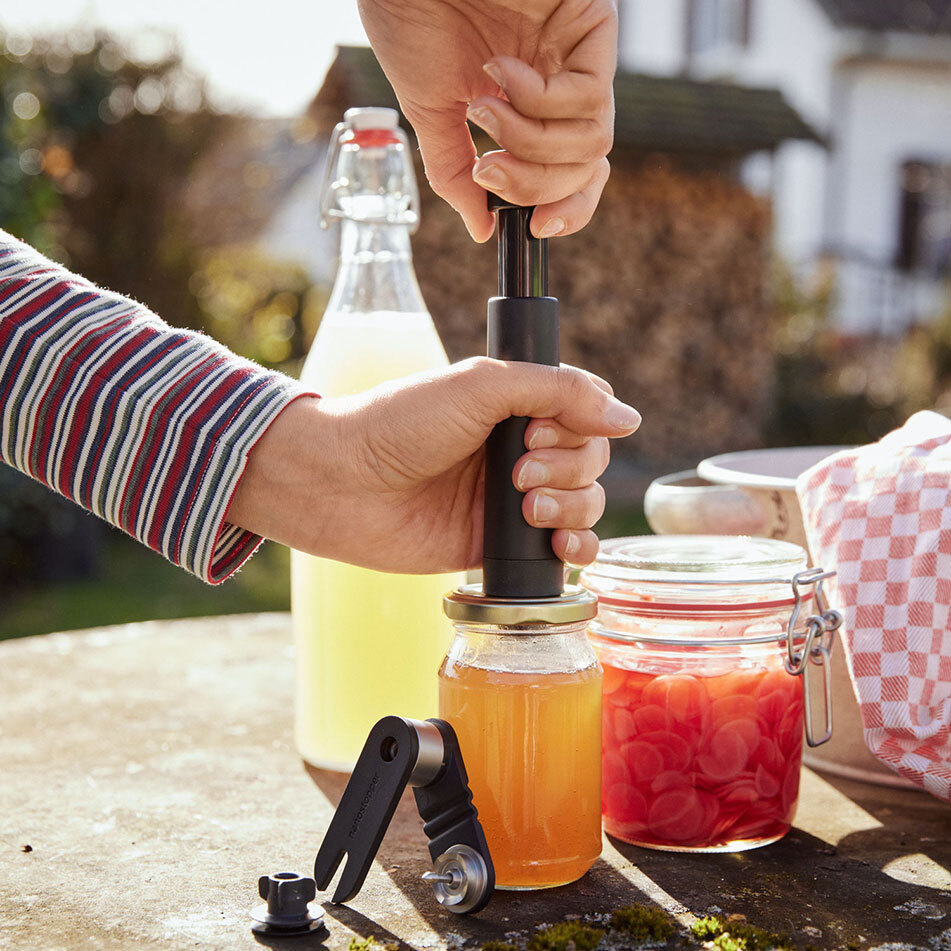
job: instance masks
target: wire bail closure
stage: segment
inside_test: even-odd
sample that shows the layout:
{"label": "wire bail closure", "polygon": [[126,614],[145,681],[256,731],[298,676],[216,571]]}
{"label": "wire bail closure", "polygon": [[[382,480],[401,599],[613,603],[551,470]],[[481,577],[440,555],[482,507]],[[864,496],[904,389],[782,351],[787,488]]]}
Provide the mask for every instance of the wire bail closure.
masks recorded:
{"label": "wire bail closure", "polygon": [[[353,126],[346,120],[337,123],[331,133],[320,189],[320,228],[326,231],[333,222],[348,217],[335,204],[338,190],[349,188],[350,182],[345,176],[339,177],[337,167],[341,150],[348,136],[354,134]],[[410,235],[415,235],[420,225],[420,194],[412,163],[409,139],[406,133],[398,124],[386,131],[403,146],[405,156],[404,183],[408,192],[408,204],[397,214],[388,213],[384,215],[360,217],[361,223],[371,224],[408,226]]]}
{"label": "wire bail closure", "polygon": [[[804,677],[804,706],[806,741],[810,748],[820,746],[831,738],[833,730],[831,666],[831,651],[836,630],[840,628],[843,618],[839,612],[829,607],[823,588],[823,583],[837,573],[819,568],[811,568],[794,575],[792,581],[795,603],[787,628],[785,668],[790,675]],[[823,734],[817,738],[814,725],[810,691],[810,662],[823,668]],[[802,628],[796,629],[806,595],[800,589],[812,586],[817,612],[806,618]],[[802,646],[797,651],[797,643]]]}

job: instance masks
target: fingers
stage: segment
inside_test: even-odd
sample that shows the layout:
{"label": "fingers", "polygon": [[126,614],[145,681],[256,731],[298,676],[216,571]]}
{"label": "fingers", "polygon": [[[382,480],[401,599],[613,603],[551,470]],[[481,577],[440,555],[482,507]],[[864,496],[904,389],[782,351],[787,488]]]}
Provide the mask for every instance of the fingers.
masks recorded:
{"label": "fingers", "polygon": [[[569,65],[546,76],[516,57],[494,56],[484,69],[498,83],[515,110],[524,115],[539,119],[566,119],[598,116],[608,107],[611,100],[611,84],[617,55],[596,52],[588,37],[577,49],[582,55],[591,52],[590,63],[580,57],[574,57]],[[594,40],[599,43],[602,37],[597,35]]]}
{"label": "fingers", "polygon": [[610,458],[608,439],[598,437],[589,440],[577,449],[552,448],[533,451],[521,457],[513,471],[513,481],[517,488],[524,492],[536,487],[551,487],[559,489],[575,489],[585,487],[596,481],[606,469]]}
{"label": "fingers", "polygon": [[544,528],[589,529],[604,515],[605,497],[603,488],[596,482],[582,488],[571,490],[562,490],[550,488],[529,490],[524,496],[522,506],[523,514],[529,525]]}
{"label": "fingers", "polygon": [[580,436],[600,436],[615,438],[630,435],[640,425],[640,414],[634,409],[612,396],[583,371],[564,365],[557,368],[521,363],[496,361],[488,358],[475,358],[458,365],[457,371],[463,380],[458,392],[464,400],[470,414],[479,414],[483,426],[491,426],[511,415],[553,420],[562,427]]}
{"label": "fingers", "polygon": [[579,191],[564,198],[547,204],[537,205],[532,217],[531,226],[532,233],[537,237],[552,237],[572,234],[580,230],[590,221],[596,209],[610,172],[610,166],[606,157],[598,163],[593,176],[586,186]]}
{"label": "fingers", "polygon": [[465,121],[464,105],[460,104],[457,108],[438,112],[430,111],[416,115],[408,115],[416,133],[427,177],[434,191],[451,205],[460,215],[474,240],[484,243],[493,235],[495,223],[494,217],[487,209],[485,190],[473,180],[472,173],[477,154]]}
{"label": "fingers", "polygon": [[471,167],[474,181],[515,204],[536,206],[531,225],[534,236],[545,238],[574,233],[591,221],[611,169],[606,157],[613,143],[614,108],[612,82],[616,58],[616,20],[612,5],[592,4],[589,9],[601,8],[592,21],[563,28],[580,31],[569,46],[565,60],[550,62],[551,70],[544,72],[515,57],[496,56],[483,67],[505,96],[482,96],[470,102],[466,118],[486,131],[502,148],[485,154]]}
{"label": "fingers", "polygon": [[509,201],[522,205],[553,203],[572,195],[589,186],[597,175],[598,169],[586,163],[574,163],[540,164],[525,162],[506,151],[493,151],[483,155],[473,167],[472,175],[475,181]]}
{"label": "fingers", "polygon": [[594,532],[589,530],[570,530],[560,529],[553,532],[552,539],[552,547],[558,557],[563,561],[571,565],[581,566],[589,564],[596,559],[599,549],[598,538]]}
{"label": "fingers", "polygon": [[566,449],[571,449],[579,447],[587,443],[590,437],[574,433],[552,419],[532,419],[527,428],[525,438],[525,447],[530,450],[552,448],[556,446]]}
{"label": "fingers", "polygon": [[473,101],[466,112],[467,118],[486,132],[501,147],[524,161],[545,164],[557,156],[559,161],[583,163],[598,160],[610,150],[612,143],[611,130],[596,118],[538,119],[518,112],[510,103],[498,98],[486,96]]}

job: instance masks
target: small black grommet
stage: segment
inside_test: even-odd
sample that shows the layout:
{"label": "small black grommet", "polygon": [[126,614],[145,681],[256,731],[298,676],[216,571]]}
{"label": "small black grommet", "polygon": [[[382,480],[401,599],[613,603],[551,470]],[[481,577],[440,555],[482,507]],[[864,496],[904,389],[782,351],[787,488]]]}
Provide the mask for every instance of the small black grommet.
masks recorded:
{"label": "small black grommet", "polygon": [[313,933],[326,928],[323,919],[323,908],[312,908],[310,904],[316,896],[316,885],[314,879],[290,871],[260,876],[258,884],[259,895],[266,903],[253,909],[251,916],[254,921],[252,931],[258,934],[287,937]]}

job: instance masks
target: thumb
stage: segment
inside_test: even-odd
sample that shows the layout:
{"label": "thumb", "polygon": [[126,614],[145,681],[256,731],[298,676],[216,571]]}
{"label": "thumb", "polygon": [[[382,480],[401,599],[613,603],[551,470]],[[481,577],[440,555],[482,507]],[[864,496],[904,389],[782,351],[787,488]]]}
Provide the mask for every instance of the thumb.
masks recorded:
{"label": "thumb", "polygon": [[510,416],[551,418],[578,435],[616,438],[629,435],[639,427],[641,418],[637,410],[615,398],[589,374],[570,366],[551,367],[525,363],[499,361],[486,358],[473,358],[462,365],[470,392],[468,396],[471,405],[483,413],[482,422],[487,428]]}
{"label": "thumb", "polygon": [[488,240],[494,232],[494,218],[487,208],[486,191],[472,180],[472,169],[478,157],[466,120],[466,105],[461,103],[448,109],[407,114],[416,134],[427,178],[436,194],[449,203],[462,217],[468,231],[475,241],[482,243]]}

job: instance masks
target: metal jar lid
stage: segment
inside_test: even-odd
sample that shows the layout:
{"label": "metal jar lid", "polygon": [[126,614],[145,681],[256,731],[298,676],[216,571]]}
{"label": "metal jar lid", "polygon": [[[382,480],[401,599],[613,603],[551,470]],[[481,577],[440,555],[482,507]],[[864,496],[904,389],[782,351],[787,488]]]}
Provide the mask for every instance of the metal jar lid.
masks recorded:
{"label": "metal jar lid", "polygon": [[597,616],[597,597],[579,586],[567,585],[563,594],[557,597],[540,599],[516,599],[490,598],[483,595],[481,583],[463,585],[444,597],[443,605],[446,615],[453,621],[504,626],[561,625],[587,622]]}

